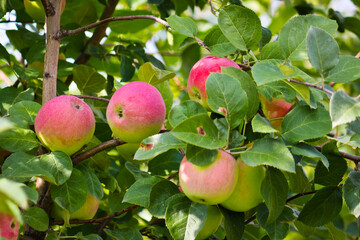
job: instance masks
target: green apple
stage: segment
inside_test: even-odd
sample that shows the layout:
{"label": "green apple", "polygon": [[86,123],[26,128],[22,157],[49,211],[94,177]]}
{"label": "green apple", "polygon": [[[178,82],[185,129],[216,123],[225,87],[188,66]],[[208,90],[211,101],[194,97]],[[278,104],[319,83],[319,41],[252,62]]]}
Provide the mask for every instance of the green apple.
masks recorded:
{"label": "green apple", "polygon": [[71,155],[79,150],[92,139],[95,129],[95,117],[90,107],[82,100],[74,96],[68,95],[62,95],[52,99],[42,106],[35,119],[35,132],[42,143],[52,151],[62,151],[70,155]]}
{"label": "green apple", "polygon": [[[42,3],[41,0],[24,0],[24,5],[25,9],[29,16],[36,20],[36,21],[43,22],[45,21],[45,11]],[[64,11],[66,3],[66,0],[62,0],[61,5],[61,13]]]}
{"label": "green apple", "polygon": [[280,131],[281,129],[282,120],[289,111],[291,111],[292,107],[293,107],[294,103],[290,103],[281,98],[277,98],[270,100],[266,99],[263,95],[260,94],[260,98],[262,110],[265,116],[269,119],[271,123],[274,128]]}
{"label": "green apple", "polygon": [[[95,215],[98,209],[99,205],[99,200],[98,200],[88,193],[87,192],[87,196],[86,201],[82,207],[76,211],[70,214],[70,219],[74,219],[83,220],[92,219]],[[66,216],[66,215],[65,211],[60,208],[56,203],[54,203],[51,214],[52,217],[57,220],[65,220]]]}
{"label": "green apple", "polygon": [[262,166],[258,166],[252,167],[247,165],[239,158],[237,161],[237,166],[239,171],[239,175],[235,189],[231,195],[228,199],[221,203],[222,206],[232,211],[240,212],[244,212],[249,210],[255,207],[261,203],[263,199],[261,192],[261,186],[262,182],[265,177],[265,168]]}
{"label": "green apple", "polygon": [[128,161],[132,161],[136,152],[139,148],[140,147],[140,143],[126,143],[116,147],[117,150],[120,156],[124,158],[124,159]]}
{"label": "green apple", "polygon": [[185,156],[180,164],[179,175],[180,185],[182,190],[188,198],[195,202],[211,205],[217,204],[222,202],[229,198],[236,186],[238,175],[238,169],[236,166],[236,161],[232,156],[232,155],[222,150],[217,150],[218,152],[216,159],[213,163],[205,166],[198,166],[186,160]]}
{"label": "green apple", "polygon": [[195,240],[203,240],[209,238],[212,234],[216,232],[221,223],[222,219],[222,215],[220,210],[219,209],[216,205],[207,205],[207,217],[202,229],[200,231],[196,237]]}
{"label": "green apple", "polygon": [[106,115],[108,123],[114,135],[125,142],[134,143],[139,143],[144,139],[159,132],[164,122],[166,114],[166,110],[164,101],[159,91],[155,87],[148,83],[138,81],[134,81],[126,84],[118,89],[111,98],[106,111]]}
{"label": "green apple", "polygon": [[0,237],[1,239],[14,240],[18,239],[19,231],[19,222],[12,216],[6,213],[0,213]]}

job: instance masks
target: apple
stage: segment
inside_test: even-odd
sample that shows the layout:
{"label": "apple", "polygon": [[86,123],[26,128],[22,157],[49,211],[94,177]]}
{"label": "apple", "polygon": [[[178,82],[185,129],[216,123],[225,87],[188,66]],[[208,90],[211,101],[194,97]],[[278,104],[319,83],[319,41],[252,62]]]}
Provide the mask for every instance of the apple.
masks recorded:
{"label": "apple", "polygon": [[166,113],[165,103],[159,91],[155,87],[148,83],[138,81],[134,81],[126,84],[118,89],[111,98],[106,111],[106,115],[108,123],[114,135],[125,142],[134,143],[139,143],[144,139],[159,132],[165,119]]}
{"label": "apple", "polygon": [[220,203],[226,200],[232,193],[236,186],[238,175],[238,169],[236,166],[236,161],[232,156],[232,155],[222,150],[217,150],[218,152],[216,159],[213,163],[205,166],[198,166],[186,160],[185,156],[180,164],[179,175],[180,185],[185,195],[194,202],[198,202],[204,204],[212,205]]}
{"label": "apple", "polygon": [[261,192],[261,186],[262,182],[265,177],[265,168],[262,166],[257,166],[253,167],[246,165],[239,157],[237,161],[237,166],[239,170],[239,175],[235,189],[229,198],[220,204],[226,208],[232,211],[240,212],[244,212],[249,210],[255,207],[261,203],[263,199]]}
{"label": "apple", "polygon": [[[42,3],[41,0],[24,0],[24,5],[25,9],[29,16],[36,20],[36,21],[43,22],[45,21],[45,11]],[[64,11],[66,3],[66,0],[62,0],[61,5],[61,13]]]}
{"label": "apple", "polygon": [[79,150],[92,139],[95,129],[95,117],[90,107],[82,100],[74,96],[68,95],[62,95],[57,97],[56,97],[44,104],[38,113],[35,119],[35,132],[42,143],[52,151],[62,151],[70,155],[78,151]]}
{"label": "apple", "polygon": [[10,240],[15,240],[18,238],[19,232],[19,222],[12,216],[6,213],[0,213],[0,238],[4,238]]}
{"label": "apple", "polygon": [[278,130],[280,131],[281,129],[281,125],[283,117],[289,112],[290,112],[294,104],[295,103],[290,103],[280,98],[275,98],[271,100],[266,99],[263,95],[260,94],[260,99],[263,113],[270,121],[273,127]]}
{"label": "apple", "polygon": [[[94,217],[98,209],[99,205],[99,200],[98,200],[88,193],[87,192],[87,197],[85,202],[83,206],[81,208],[74,212],[70,214],[70,219],[86,220],[91,219]],[[61,220],[66,218],[66,214],[64,210],[62,210],[55,202],[52,209],[51,216],[56,220]]]}
{"label": "apple", "polygon": [[191,100],[197,101],[201,104],[207,109],[209,109],[207,102],[206,85],[206,81],[209,75],[213,72],[221,72],[221,67],[226,67],[230,66],[235,67],[240,69],[237,63],[227,58],[221,57],[208,56],[201,59],[193,66],[191,70],[188,78],[187,87],[188,93]]}
{"label": "apple", "polygon": [[117,150],[120,156],[124,158],[125,160],[129,161],[133,160],[134,156],[136,152],[139,148],[140,147],[140,143],[126,143],[116,147]]}
{"label": "apple", "polygon": [[195,240],[204,240],[209,238],[212,234],[216,232],[221,223],[222,219],[222,215],[221,212],[217,206],[207,205],[207,217],[202,229],[200,231],[196,237]]}

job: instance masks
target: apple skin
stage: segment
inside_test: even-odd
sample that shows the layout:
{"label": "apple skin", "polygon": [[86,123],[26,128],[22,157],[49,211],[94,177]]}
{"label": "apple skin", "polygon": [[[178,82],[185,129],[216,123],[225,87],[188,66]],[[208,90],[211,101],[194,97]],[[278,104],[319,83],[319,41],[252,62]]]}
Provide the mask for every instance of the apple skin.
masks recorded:
{"label": "apple skin", "polygon": [[[85,204],[79,209],[76,211],[70,214],[70,219],[86,220],[91,219],[94,217],[98,209],[99,205],[99,200],[98,200],[88,193],[87,192],[87,196]],[[54,219],[57,220],[61,220],[65,219],[65,212],[55,203],[54,203],[51,214]]]}
{"label": "apple skin", "polygon": [[159,132],[165,119],[166,113],[165,103],[159,91],[153,85],[143,82],[135,81],[126,84],[118,89],[111,98],[107,108],[106,114],[108,123],[114,135],[125,142],[134,143],[139,143],[144,139]]}
{"label": "apple skin", "polygon": [[12,216],[6,213],[0,213],[0,237],[10,240],[15,240],[18,238],[19,232],[19,222]]}
{"label": "apple skin", "polygon": [[[36,20],[36,21],[43,22],[45,21],[45,11],[42,3],[41,0],[24,0],[24,5],[25,9],[29,16]],[[62,0],[61,5],[61,15],[63,11],[64,11],[66,3],[66,0]]]}
{"label": "apple skin", "polygon": [[190,99],[198,102],[203,105],[206,109],[210,110],[207,102],[206,85],[206,81],[209,75],[213,72],[221,72],[221,67],[226,67],[230,66],[235,67],[240,69],[237,63],[227,58],[221,57],[208,56],[201,59],[197,62],[195,64],[192,68],[189,75],[187,84],[187,88]]}
{"label": "apple skin", "polygon": [[92,139],[95,129],[95,120],[94,115],[90,107],[82,100],[74,96],[68,95],[63,95],[56,97],[44,104],[38,113],[35,119],[35,132],[42,143],[52,151],[62,151],[70,155],[78,151],[79,150]]}
{"label": "apple skin", "polygon": [[231,211],[244,212],[249,210],[255,207],[261,203],[263,199],[261,192],[261,186],[262,182],[265,177],[265,168],[262,166],[258,166],[252,167],[247,165],[238,157],[237,164],[239,171],[239,175],[236,187],[230,197],[220,204]]}
{"label": "apple skin", "polygon": [[204,240],[209,238],[212,234],[216,232],[221,223],[222,219],[222,215],[221,212],[217,206],[207,205],[207,217],[203,227],[198,234],[195,239],[196,240]]}
{"label": "apple skin", "polygon": [[203,204],[214,205],[225,201],[232,193],[236,186],[238,175],[238,169],[236,166],[236,161],[232,156],[232,155],[222,150],[218,150],[218,154],[215,161],[212,164],[204,166],[198,166],[186,160],[185,156],[180,164],[179,175],[180,185],[183,191],[188,198],[195,202],[198,202]]}
{"label": "apple skin", "polygon": [[269,119],[271,123],[274,128],[280,131],[281,130],[282,118],[289,112],[290,112],[294,104],[295,103],[290,103],[284,100],[285,99],[276,98],[271,100],[271,101],[265,98],[264,96],[260,94],[260,98],[262,110],[265,116]]}

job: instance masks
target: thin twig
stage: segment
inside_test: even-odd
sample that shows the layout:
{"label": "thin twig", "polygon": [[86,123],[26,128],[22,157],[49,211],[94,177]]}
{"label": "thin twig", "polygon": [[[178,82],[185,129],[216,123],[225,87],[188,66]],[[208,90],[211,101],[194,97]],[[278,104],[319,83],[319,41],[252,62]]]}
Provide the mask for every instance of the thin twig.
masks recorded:
{"label": "thin twig", "polygon": [[111,100],[104,98],[95,96],[81,95],[72,95],[79,98],[88,99],[92,99],[102,101],[108,102]]}
{"label": "thin twig", "polygon": [[210,51],[210,48],[207,46],[205,44],[202,40],[196,37],[195,38],[195,39],[199,45],[209,51]]}
{"label": "thin twig", "polygon": [[163,25],[168,28],[169,28],[169,24],[164,20],[155,16],[151,15],[134,15],[132,16],[110,17],[88,25],[83,27],[78,28],[73,30],[63,30],[59,31],[55,37],[59,39],[65,36],[72,36],[98,26],[101,25],[114,21],[128,20],[143,19],[148,19],[153,20]]}
{"label": "thin twig", "polygon": [[330,95],[334,94],[333,93],[333,92],[325,88],[323,88],[319,86],[305,82],[299,81],[300,80],[290,79],[286,79],[290,82],[292,82],[300,84],[314,88],[318,89],[325,92],[326,93]]}
{"label": "thin twig", "polygon": [[[354,155],[347,153],[339,151],[339,154],[343,157],[353,161],[356,163],[360,162],[360,156]],[[321,151],[322,148],[319,146],[315,146],[315,148],[319,151]]]}

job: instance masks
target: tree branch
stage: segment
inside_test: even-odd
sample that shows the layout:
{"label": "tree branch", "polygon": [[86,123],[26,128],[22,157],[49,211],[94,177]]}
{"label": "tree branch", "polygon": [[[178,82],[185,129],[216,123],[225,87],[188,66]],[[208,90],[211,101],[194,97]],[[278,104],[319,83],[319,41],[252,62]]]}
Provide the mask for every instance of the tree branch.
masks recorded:
{"label": "tree branch", "polygon": [[[50,0],[41,0],[43,6],[45,11],[46,16],[53,16],[55,15],[55,11],[54,6],[48,1]],[[59,0],[60,2],[63,0]]]}
{"label": "tree branch", "polygon": [[305,82],[300,81],[293,79],[287,79],[287,81],[296,83],[300,84],[314,88],[318,89],[325,92],[326,93],[330,95],[334,94],[333,93],[333,92],[329,90],[316,85]]}
{"label": "tree branch", "polygon": [[78,28],[73,30],[63,30],[59,31],[56,37],[59,38],[66,36],[72,36],[98,26],[109,23],[109,22],[127,20],[144,19],[148,19],[153,20],[163,25],[168,28],[169,28],[169,24],[164,20],[155,16],[151,15],[134,15],[132,16],[110,17],[88,25],[83,27]]}
{"label": "tree branch", "polygon": [[88,99],[92,99],[102,101],[108,102],[111,100],[104,98],[95,96],[81,95],[72,95],[79,98]]}
{"label": "tree branch", "polygon": [[[354,155],[339,151],[339,154],[343,157],[353,161],[356,163],[360,162],[360,156]],[[321,152],[321,149],[323,149],[319,146],[315,146],[316,149]]]}

